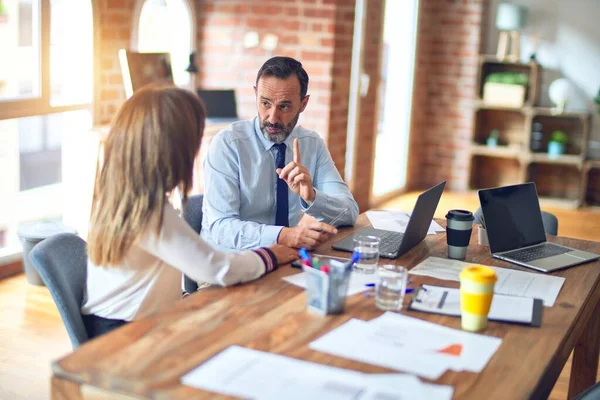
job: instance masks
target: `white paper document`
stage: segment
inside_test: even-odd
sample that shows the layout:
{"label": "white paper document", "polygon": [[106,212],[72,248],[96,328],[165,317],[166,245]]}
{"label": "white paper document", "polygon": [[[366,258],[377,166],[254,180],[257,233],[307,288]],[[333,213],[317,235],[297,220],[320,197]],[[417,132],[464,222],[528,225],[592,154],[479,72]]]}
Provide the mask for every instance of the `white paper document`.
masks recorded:
{"label": "white paper document", "polygon": [[[455,288],[442,287],[429,285],[422,285],[423,289],[418,292],[418,297],[413,297],[410,308],[418,311],[431,312],[447,315],[456,316],[461,316],[460,299],[460,290]],[[533,322],[533,315],[534,299],[532,298],[511,296],[494,294],[488,317],[491,320],[515,322],[527,323],[528,324]]]}
{"label": "white paper document", "polygon": [[239,397],[266,400],[287,399],[291,400],[300,399],[366,400],[387,399],[394,400],[423,399],[450,400],[454,389],[450,386],[435,385],[421,383],[419,379],[413,376],[402,374],[368,374],[337,368],[237,346],[231,346],[182,377],[182,384],[205,390]]}
{"label": "white paper document", "polygon": [[[367,211],[366,214],[370,222],[374,228],[402,233],[405,233],[410,217],[410,213],[398,211],[384,211],[378,210],[376,211]],[[427,234],[433,234],[446,231],[439,224],[432,220]]]}
{"label": "white paper document", "polygon": [[309,344],[312,349],[342,357],[415,374],[432,380],[437,379],[447,370],[480,372],[501,344],[501,339],[459,331],[398,314],[387,313],[369,322],[353,319],[326,334]]}
{"label": "white paper document", "polygon": [[[500,294],[523,297],[538,298],[543,300],[544,306],[549,307],[553,306],[564,282],[566,278],[521,271],[491,266],[496,272],[498,280],[495,285],[494,292]],[[419,275],[423,275],[445,280],[459,281],[459,275],[461,270],[465,267],[474,264],[461,261],[435,257],[429,257],[410,270],[408,274]]]}
{"label": "white paper document", "polygon": [[[375,283],[376,278],[375,274],[364,274],[353,271],[351,274],[348,288],[346,296],[349,296],[366,291],[373,289],[364,285],[368,284]],[[302,288],[306,288],[306,276],[304,272],[297,274],[288,276],[283,278],[287,282]]]}
{"label": "white paper document", "polygon": [[456,348],[460,349],[460,363],[448,366],[455,371],[459,371],[463,370],[473,372],[481,372],[495,353],[502,343],[502,339],[481,334],[467,332],[450,328],[400,314],[387,312],[369,322],[370,324],[392,330],[396,327],[401,331],[408,328],[413,329],[434,331],[439,336],[448,336],[453,337],[454,346],[440,350],[447,354],[455,353]]}

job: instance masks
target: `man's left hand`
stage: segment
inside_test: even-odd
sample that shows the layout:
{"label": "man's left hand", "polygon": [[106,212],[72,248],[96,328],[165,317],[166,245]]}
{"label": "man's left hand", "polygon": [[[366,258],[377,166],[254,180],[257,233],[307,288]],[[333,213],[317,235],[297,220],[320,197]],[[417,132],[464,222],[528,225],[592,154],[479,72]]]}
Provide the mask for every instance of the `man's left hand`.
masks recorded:
{"label": "man's left hand", "polygon": [[293,161],[289,163],[282,169],[276,169],[280,179],[283,179],[287,184],[290,190],[302,198],[305,202],[310,203],[314,201],[316,193],[312,184],[312,178],[307,168],[301,164],[301,160],[299,144],[299,141],[296,137],[293,142]]}

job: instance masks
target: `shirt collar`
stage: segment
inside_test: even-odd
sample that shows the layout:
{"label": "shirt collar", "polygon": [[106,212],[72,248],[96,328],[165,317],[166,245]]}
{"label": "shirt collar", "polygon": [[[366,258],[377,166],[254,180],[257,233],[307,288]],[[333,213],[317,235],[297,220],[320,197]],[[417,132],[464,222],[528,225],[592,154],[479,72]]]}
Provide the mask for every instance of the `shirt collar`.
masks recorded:
{"label": "shirt collar", "polygon": [[[275,143],[265,138],[260,128],[260,123],[258,117],[254,117],[254,130],[260,142],[264,146],[265,151],[269,151],[275,144]],[[293,142],[293,140],[296,136],[296,126],[289,137],[285,139],[283,143],[285,143],[288,149]]]}

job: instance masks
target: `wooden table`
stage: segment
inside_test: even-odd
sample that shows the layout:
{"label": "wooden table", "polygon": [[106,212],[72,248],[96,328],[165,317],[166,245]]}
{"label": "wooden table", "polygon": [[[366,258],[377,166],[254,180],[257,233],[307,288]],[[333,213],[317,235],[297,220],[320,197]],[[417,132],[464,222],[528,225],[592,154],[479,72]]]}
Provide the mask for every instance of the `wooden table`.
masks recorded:
{"label": "wooden table", "polygon": [[[211,288],[197,293],[160,313],[138,321],[86,344],[70,355],[53,363],[52,399],[81,399],[81,388],[89,385],[109,391],[138,397],[167,398],[225,398],[179,384],[181,376],[230,345],[235,344],[319,363],[366,372],[391,372],[391,370],[314,351],[307,344],[351,318],[371,319],[383,313],[375,307],[373,299],[360,294],[347,298],[346,313],[338,316],[319,317],[305,312],[305,297],[302,289],[284,282],[281,278],[299,271],[286,266],[268,276],[253,283],[225,289]],[[594,384],[598,365],[600,322],[600,261],[553,273],[567,279],[553,308],[544,308],[542,328],[536,328],[491,322],[485,334],[504,338],[502,344],[481,374],[447,371],[436,383],[453,385],[455,398],[496,399],[547,398],[572,350],[575,349],[569,392],[570,398]],[[444,233],[430,236],[400,259],[388,261],[411,268],[430,255],[445,257],[447,249]],[[488,247],[478,246],[474,230],[466,261],[511,268],[521,268],[490,258]],[[403,314],[460,329],[460,319],[403,310]],[[551,241],[568,245],[600,254],[600,243],[550,236]],[[428,283],[458,286],[457,282],[443,281],[421,276],[411,276],[415,284]],[[330,242],[323,245],[318,252],[345,256],[349,254],[331,251]],[[333,242],[353,231],[349,228],[340,232]],[[369,225],[363,214],[356,227]]]}

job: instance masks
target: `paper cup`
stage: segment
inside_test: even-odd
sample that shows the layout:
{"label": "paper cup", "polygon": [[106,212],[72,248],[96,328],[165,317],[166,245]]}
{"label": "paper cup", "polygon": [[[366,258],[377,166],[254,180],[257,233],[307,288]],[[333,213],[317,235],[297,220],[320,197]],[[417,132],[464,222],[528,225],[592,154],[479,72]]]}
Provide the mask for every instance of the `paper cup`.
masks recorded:
{"label": "paper cup", "polygon": [[495,271],[491,268],[479,265],[464,267],[460,274],[460,287],[461,325],[464,330],[473,331],[481,330],[487,328],[488,315],[492,300],[495,283],[497,279]]}

